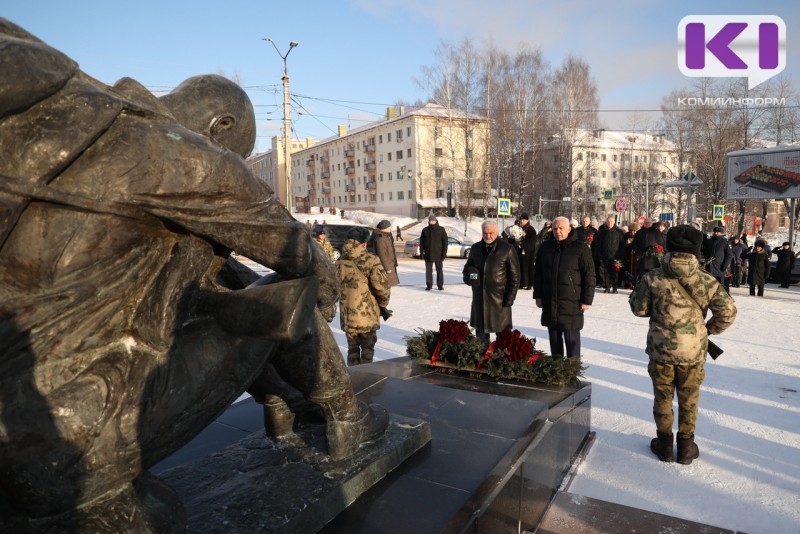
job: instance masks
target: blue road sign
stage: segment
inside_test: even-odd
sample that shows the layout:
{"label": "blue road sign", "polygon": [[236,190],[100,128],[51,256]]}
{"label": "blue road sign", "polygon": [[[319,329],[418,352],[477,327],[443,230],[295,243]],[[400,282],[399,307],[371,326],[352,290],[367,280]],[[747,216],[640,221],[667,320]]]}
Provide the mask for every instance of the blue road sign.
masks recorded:
{"label": "blue road sign", "polygon": [[511,202],[509,198],[498,198],[498,216],[511,216]]}

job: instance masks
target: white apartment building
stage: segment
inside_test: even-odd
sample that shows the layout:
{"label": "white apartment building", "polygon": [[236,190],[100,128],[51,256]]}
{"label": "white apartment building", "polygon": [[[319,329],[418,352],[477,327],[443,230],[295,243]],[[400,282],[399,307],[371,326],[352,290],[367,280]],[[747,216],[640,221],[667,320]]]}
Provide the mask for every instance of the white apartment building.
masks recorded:
{"label": "white apartment building", "polygon": [[[283,138],[272,137],[272,147],[266,151],[254,154],[247,158],[247,162],[255,176],[265,182],[272,189],[274,198],[285,204],[286,188]],[[312,138],[290,139],[291,146],[289,150],[293,153],[311,146],[317,141]]]}
{"label": "white apartment building", "polygon": [[[620,221],[632,221],[643,215],[656,217],[661,214],[676,214],[678,193],[677,188],[661,187],[661,183],[678,180],[681,176],[678,146],[665,138],[664,134],[633,132],[609,132],[602,130],[577,130],[570,133],[571,141],[563,142],[556,135],[546,144],[536,148],[536,172],[541,179],[542,211],[547,218],[568,213],[573,218],[588,214],[601,219],[614,214],[614,201],[621,197],[626,198],[627,210],[620,214]],[[612,199],[603,200],[604,192],[612,190]]]}
{"label": "white apartment building", "polygon": [[315,206],[325,210],[361,210],[420,218],[432,212],[443,214],[447,208],[448,192],[454,208],[475,210],[479,203],[481,207],[488,190],[484,186],[487,119],[472,115],[466,116],[433,104],[429,104],[417,109],[389,108],[385,119],[348,131],[341,125],[337,136],[321,140],[312,146],[293,154],[292,171],[292,192],[298,205]]}

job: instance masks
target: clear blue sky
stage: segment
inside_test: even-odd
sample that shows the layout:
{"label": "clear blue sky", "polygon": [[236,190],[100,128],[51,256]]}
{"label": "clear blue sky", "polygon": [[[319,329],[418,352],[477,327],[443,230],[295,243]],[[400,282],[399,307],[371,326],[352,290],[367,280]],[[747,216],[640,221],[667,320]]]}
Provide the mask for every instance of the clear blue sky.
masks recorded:
{"label": "clear blue sky", "polygon": [[[300,2],[195,0],[187,2],[141,0],[134,2],[95,1],[3,0],[0,14],[76,60],[86,73],[109,84],[128,75],[155,91],[168,90],[190,75],[215,72],[239,79],[255,103],[259,129],[258,150],[267,149],[272,135],[279,135],[282,115],[281,79],[283,63],[272,46],[261,38],[272,37],[284,54],[291,40],[301,43],[288,57],[291,92],[297,96],[293,105],[293,127],[295,136],[323,138],[334,134],[338,123],[357,127],[384,114],[385,108],[400,99],[411,102],[425,96],[414,81],[422,66],[434,63],[434,48],[443,40],[455,42],[468,35],[479,44],[490,42],[513,53],[521,42],[542,49],[547,60],[555,66],[570,52],[587,60],[598,85],[602,110],[658,109],[664,96],[671,90],[691,83],[677,69],[677,25],[684,16],[698,14],[767,14],[781,16],[787,25],[787,64],[784,73],[800,88],[800,4],[795,0],[706,2],[702,9],[697,1],[639,1],[437,0],[337,0]],[[632,112],[602,113],[606,127],[624,129],[634,121]]]}

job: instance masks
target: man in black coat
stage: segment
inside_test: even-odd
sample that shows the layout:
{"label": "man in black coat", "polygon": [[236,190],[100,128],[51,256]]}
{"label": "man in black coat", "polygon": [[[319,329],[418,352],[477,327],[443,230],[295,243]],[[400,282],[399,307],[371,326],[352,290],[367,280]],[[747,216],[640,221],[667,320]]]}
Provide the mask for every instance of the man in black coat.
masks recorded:
{"label": "man in black coat", "polygon": [[529,222],[529,215],[526,213],[521,213],[519,221],[519,225],[525,234],[518,244],[517,251],[521,271],[520,284],[520,288],[524,290],[531,289],[533,281],[533,273],[535,261],[535,256],[538,243],[537,233],[535,229]]}
{"label": "man in black coat", "polygon": [[519,287],[520,269],[518,258],[513,246],[503,239],[498,239],[499,231],[495,221],[485,221],[482,225],[483,240],[472,245],[464,270],[464,281],[470,280],[470,274],[477,274],[477,283],[469,283],[472,287],[472,299],[470,325],[474,327],[479,338],[488,340],[490,332],[499,332],[512,327],[512,307]]}
{"label": "man in black coat", "polygon": [[789,288],[791,279],[791,272],[796,260],[796,254],[791,249],[791,244],[788,242],[784,242],[782,248],[778,249],[775,253],[777,257],[776,265],[777,277],[781,288]]}
{"label": "man in black coat", "polygon": [[614,217],[608,217],[605,223],[598,232],[596,249],[604,287],[604,293],[609,293],[611,288],[611,292],[617,293],[618,285],[619,271],[614,268],[614,262],[618,260],[621,264],[626,248],[624,234],[620,228],[616,225],[616,221]]}
{"label": "man in black coat", "polygon": [[653,219],[645,218],[642,227],[634,234],[633,248],[637,261],[637,279],[641,279],[648,271],[658,268],[660,263],[654,252],[656,245],[660,246],[663,252],[666,242],[666,235],[657,226],[653,226]]}
{"label": "man in black coat", "polygon": [[708,272],[727,289],[730,285],[726,283],[726,275],[730,265],[733,255],[727,239],[723,234],[725,229],[720,226],[716,226],[713,230],[713,236],[707,241],[707,249],[703,252],[706,259],[705,265]]}
{"label": "man in black coat", "polygon": [[574,233],[570,234],[569,220],[564,217],[557,217],[553,222],[553,238],[545,242],[540,246],[537,254],[533,294],[537,307],[542,309],[541,324],[548,328],[552,356],[564,355],[564,342],[566,342],[566,357],[581,356],[580,334],[584,321],[584,312],[589,309],[593,301],[595,286],[595,276],[594,265],[591,251],[585,243],[577,240]]}
{"label": "man in black coat", "polygon": [[433,267],[435,264],[437,275],[437,286],[439,290],[443,290],[444,283],[443,262],[446,256],[448,241],[448,237],[445,229],[438,225],[438,221],[436,217],[431,214],[428,219],[429,225],[422,230],[420,238],[420,249],[426,265],[426,290],[431,290],[433,281],[432,273]]}

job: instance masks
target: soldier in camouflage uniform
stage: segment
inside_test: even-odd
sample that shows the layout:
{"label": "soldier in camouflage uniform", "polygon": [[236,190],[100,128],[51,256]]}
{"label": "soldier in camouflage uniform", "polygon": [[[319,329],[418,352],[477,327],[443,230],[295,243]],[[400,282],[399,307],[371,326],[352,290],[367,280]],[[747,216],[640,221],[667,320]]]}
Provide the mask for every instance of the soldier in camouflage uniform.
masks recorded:
{"label": "soldier in camouflage uniform", "polygon": [[377,331],[380,327],[380,317],[388,318],[388,307],[390,296],[390,287],[386,273],[378,257],[366,251],[366,243],[351,238],[344,244],[342,256],[336,265],[341,287],[340,312],[341,326],[346,335],[348,343],[348,365],[372,362],[374,354],[374,348],[377,341]]}
{"label": "soldier in camouflage uniform", "polygon": [[328,240],[324,230],[318,233],[316,237],[316,241],[320,244],[324,251],[331,261],[331,262],[335,262],[335,258],[334,251],[332,246]]}
{"label": "soldier in camouflage uniform", "polygon": [[[734,301],[714,277],[700,269],[698,260],[703,236],[701,232],[685,224],[669,229],[667,236],[667,253],[660,267],[645,274],[629,297],[629,303],[634,316],[651,317],[646,349],[650,359],[648,371],[653,383],[654,393],[653,412],[658,436],[651,441],[651,450],[664,462],[673,462],[673,396],[677,393],[679,407],[677,445],[677,462],[687,465],[700,455],[694,440],[700,386],[704,378],[704,366],[709,334],[719,334],[732,325],[736,316]],[[706,322],[705,318],[709,309],[713,316]]]}

